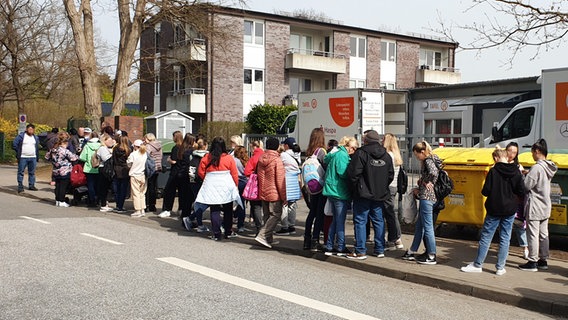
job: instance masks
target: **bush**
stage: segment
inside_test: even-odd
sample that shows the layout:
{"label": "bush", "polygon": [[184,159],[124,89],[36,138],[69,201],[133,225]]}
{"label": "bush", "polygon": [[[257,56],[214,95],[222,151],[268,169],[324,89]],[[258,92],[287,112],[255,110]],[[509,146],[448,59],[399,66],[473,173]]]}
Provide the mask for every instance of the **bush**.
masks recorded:
{"label": "bush", "polygon": [[277,129],[279,128],[289,114],[291,112],[297,110],[297,108],[293,106],[281,106],[266,104],[258,104],[253,106],[247,117],[246,121],[252,133],[261,134],[275,134]]}
{"label": "bush", "polygon": [[229,141],[230,137],[234,135],[241,135],[248,132],[247,124],[244,122],[215,121],[214,121],[205,123],[200,129],[198,133],[205,135],[210,143],[212,138],[219,136],[224,138],[226,142]]}

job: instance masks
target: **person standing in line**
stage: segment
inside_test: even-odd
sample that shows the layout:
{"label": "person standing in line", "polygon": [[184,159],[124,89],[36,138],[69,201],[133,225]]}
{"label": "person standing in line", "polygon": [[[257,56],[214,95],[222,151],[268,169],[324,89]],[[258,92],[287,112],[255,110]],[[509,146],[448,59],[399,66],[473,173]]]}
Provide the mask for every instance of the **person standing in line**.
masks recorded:
{"label": "person standing in line", "polygon": [[[433,154],[431,147],[425,140],[414,145],[412,150],[416,159],[421,162],[421,175],[418,181],[418,187],[413,190],[414,194],[419,200],[419,206],[418,219],[415,225],[415,233],[411,247],[403,255],[402,259],[409,261],[415,261],[420,264],[433,265],[437,264],[436,255],[436,243],[434,231],[433,212],[433,208],[437,201],[434,190],[434,186],[438,178],[439,172],[439,168],[442,162],[437,155]],[[424,238],[426,252],[416,258],[415,255],[423,238]]]}
{"label": "person standing in line", "polygon": [[[181,147],[184,138],[181,131],[174,131],[172,135],[175,144],[171,151],[170,157],[168,157],[167,161],[170,165],[170,171],[168,179],[164,188],[163,203],[162,210],[158,216],[162,218],[170,217],[173,208],[176,192],[179,193],[176,182],[179,170],[179,166],[177,162],[178,158],[178,152]],[[178,202],[178,208],[181,206]]]}
{"label": "person standing in line", "polygon": [[525,211],[525,215],[527,226],[527,236],[529,252],[528,262],[519,266],[520,270],[527,271],[548,270],[549,245],[548,226],[552,206],[550,194],[551,194],[551,181],[558,169],[556,165],[551,161],[546,159],[548,153],[547,142],[543,139],[539,139],[531,148],[532,156],[536,164],[531,167],[524,180],[525,187],[528,192],[526,202]]}
{"label": "person standing in line", "polygon": [[281,218],[284,203],[286,202],[286,194],[285,171],[283,163],[277,150],[280,143],[276,138],[268,138],[266,142],[266,150],[259,160],[258,165],[258,181],[259,197],[262,202],[263,216],[264,224],[255,239],[259,243],[264,246],[269,248],[278,243],[273,240],[273,234],[276,227]]}
{"label": "person standing in line", "polygon": [[[308,215],[306,219],[305,226],[303,249],[305,250],[318,251],[324,251],[323,247],[319,243],[320,234],[323,230],[324,220],[324,209],[326,201],[326,197],[322,193],[310,195],[310,203]],[[315,155],[322,166],[324,166],[324,159],[327,153],[326,151],[325,134],[322,128],[314,128],[311,132],[308,147],[306,151],[306,156],[310,156]]]}
{"label": "person standing in line", "polygon": [[148,133],[144,136],[144,140],[148,154],[154,161],[156,170],[154,174],[150,177],[147,180],[146,202],[148,211],[153,212],[157,212],[156,205],[157,193],[158,189],[157,186],[157,182],[159,174],[162,170],[162,160],[163,156],[162,151],[162,146],[159,140],[158,141],[153,133]]}
{"label": "person standing in line", "polygon": [[394,168],[394,178],[389,186],[389,189],[391,197],[385,201],[385,209],[384,214],[386,225],[388,232],[387,246],[384,250],[396,250],[404,248],[401,238],[401,230],[399,218],[395,208],[395,203],[396,199],[398,182],[397,179],[401,166],[403,162],[398,145],[396,136],[390,133],[386,133],[383,140],[383,146],[391,157]]}
{"label": "person standing in line", "polygon": [[195,149],[195,137],[187,132],[181,146],[178,150],[178,174],[174,181],[179,193],[178,197],[179,205],[182,211],[180,217],[183,225],[183,217],[190,217],[191,207],[195,199],[191,190],[190,189],[190,175],[189,171],[190,163],[193,157],[193,153]]}
{"label": "person standing in line", "polygon": [[78,156],[70,151],[68,149],[69,135],[65,132],[60,132],[58,135],[58,140],[53,147],[53,148],[46,153],[45,159],[51,162],[53,167],[52,172],[55,183],[55,198],[57,207],[69,207],[69,204],[65,200],[66,192],[70,183],[70,177],[73,165],[72,163],[78,160]]}
{"label": "person standing in line", "polygon": [[235,149],[240,146],[243,146],[243,142],[242,137],[237,135],[234,135],[230,137],[231,148],[230,149],[228,152],[228,154],[234,156]]}
{"label": "person standing in line", "polygon": [[461,272],[474,273],[478,273],[482,272],[482,267],[490,247],[491,242],[496,231],[499,227],[499,250],[497,256],[496,271],[496,275],[500,276],[506,273],[505,266],[506,260],[508,253],[513,223],[518,205],[516,197],[524,194],[523,178],[517,167],[514,163],[509,163],[507,156],[507,150],[497,147],[492,154],[495,163],[494,167],[490,169],[486,177],[481,193],[486,197],[485,206],[487,212],[482,229],[476,259],[470,264],[461,268]]}
{"label": "person standing in line", "polygon": [[[280,156],[284,166],[286,174],[286,190],[287,196],[289,199],[291,194],[300,193],[300,187],[298,177],[300,173],[300,162],[299,158],[294,151],[294,148],[300,148],[293,137],[289,137],[284,140],[281,146],[282,147]],[[296,233],[295,226],[296,220],[297,200],[287,200],[287,202],[284,206],[283,210],[287,210],[282,214],[281,225],[282,225],[281,229],[275,232],[276,235],[292,235]]]}
{"label": "person standing in line", "polygon": [[124,205],[128,189],[128,185],[130,182],[129,172],[129,168],[127,164],[127,160],[131,152],[129,141],[127,137],[121,136],[119,142],[113,149],[113,159],[115,171],[116,193],[115,195],[116,199],[116,208],[112,211],[120,214],[126,212]]}
{"label": "person standing in line", "polygon": [[[518,243],[521,248],[523,248],[523,256],[525,260],[528,260],[528,243],[526,233],[526,225],[524,215],[524,210],[525,194],[517,197],[518,203],[517,211],[513,225],[513,230],[516,234]],[[510,142],[506,147],[508,159],[509,163],[513,163],[518,167],[519,172],[523,173],[525,168],[519,163],[518,156],[518,144],[515,142]]]}
{"label": "person standing in line", "polygon": [[356,243],[354,252],[347,254],[347,258],[353,259],[362,260],[367,258],[366,237],[366,225],[369,218],[371,220],[374,232],[374,248],[373,255],[380,258],[384,257],[384,249],[385,245],[383,212],[384,210],[384,203],[390,196],[389,186],[394,177],[394,169],[391,158],[384,147],[380,143],[380,137],[375,130],[371,130],[366,133],[364,140],[364,146],[358,149],[354,154],[347,170],[347,174],[353,193],[353,215]]}
{"label": "person standing in line", "polygon": [[[252,151],[253,149],[252,156],[247,163],[245,167],[244,173],[247,178],[253,173],[257,173],[257,165],[260,158],[264,152],[263,147],[263,142],[258,140],[251,143]],[[262,204],[261,201],[249,201],[250,209],[250,214],[254,222],[256,229],[257,234],[263,224]]]}
{"label": "person standing in line", "polygon": [[36,179],[35,174],[37,163],[39,159],[39,139],[35,133],[35,126],[31,123],[26,126],[26,131],[17,135],[13,142],[12,147],[16,153],[16,157],[18,164],[17,180],[18,184],[18,193],[22,193],[24,190],[23,182],[24,176],[24,172],[27,166],[28,174],[28,190],[35,191],[39,190],[35,186]]}
{"label": "person standing in line", "polygon": [[100,203],[100,207],[99,211],[104,212],[112,212],[113,210],[107,203],[107,199],[108,193],[112,183],[112,180],[110,180],[102,174],[101,175],[100,171],[105,165],[108,160],[112,158],[112,154],[115,141],[113,137],[105,133],[101,137],[101,145],[97,151],[97,156],[100,160],[99,168],[98,181],[98,198]]}
{"label": "person standing in line", "polygon": [[217,137],[212,140],[211,145],[210,152],[204,156],[200,163],[198,171],[199,177],[204,180],[195,202],[195,207],[196,215],[203,213],[208,206],[211,206],[211,221],[213,234],[210,238],[216,241],[221,240],[221,211],[223,211],[223,216],[224,238],[229,239],[237,236],[232,230],[233,216],[233,201],[242,206],[238,192],[238,173],[234,158],[227,153],[225,141],[222,137]]}
{"label": "person standing in line", "polygon": [[[205,155],[209,153],[207,141],[203,138],[197,140],[197,145],[196,150],[193,151],[192,158],[189,164],[193,172],[189,172],[189,187],[193,199],[189,205],[195,207],[195,201],[203,182],[198,173],[198,169],[201,161]],[[195,227],[198,233],[208,232],[210,230],[205,226],[203,224],[203,211],[194,209],[189,217],[183,217],[182,220],[185,228],[189,231]]]}
{"label": "person standing in line", "polygon": [[142,140],[138,139],[133,142],[133,152],[128,156],[127,163],[130,168],[129,170],[130,182],[132,194],[132,199],[135,212],[131,214],[131,217],[144,217],[146,207],[145,198],[145,194],[147,186],[146,183],[145,170],[147,158],[146,146],[144,145]]}
{"label": "person standing in line", "polygon": [[[242,195],[246,186],[248,179],[244,173],[245,167],[249,160],[248,152],[244,146],[236,146],[234,150],[233,155],[237,167],[239,180],[238,185],[239,192],[241,199],[244,206],[245,200]],[[238,206],[235,211],[237,219],[237,232],[241,233],[245,232],[244,224],[246,215],[245,207]]]}
{"label": "person standing in line", "polygon": [[98,177],[99,171],[98,167],[93,167],[91,160],[93,156],[101,146],[96,132],[92,132],[89,134],[89,138],[82,148],[82,150],[79,158],[84,164],[83,170],[87,178],[88,198],[88,207],[97,207],[97,197],[96,197],[98,190]]}
{"label": "person standing in line", "polygon": [[[349,181],[347,174],[347,169],[351,159],[350,156],[355,153],[357,146],[357,140],[353,137],[343,137],[339,143],[337,152],[327,154],[324,160],[327,167],[323,192],[330,204],[333,213],[333,217],[331,225],[328,231],[328,237],[326,241],[326,255],[331,255],[346,256],[352,252],[347,248],[345,242],[345,225],[347,210],[352,198]],[[334,245],[337,239],[337,247]]]}

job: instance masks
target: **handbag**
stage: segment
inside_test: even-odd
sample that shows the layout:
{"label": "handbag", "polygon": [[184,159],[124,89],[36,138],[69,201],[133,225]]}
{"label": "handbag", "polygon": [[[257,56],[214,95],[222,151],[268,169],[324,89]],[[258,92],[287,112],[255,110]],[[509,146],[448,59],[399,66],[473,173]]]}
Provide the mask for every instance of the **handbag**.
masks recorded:
{"label": "handbag", "polygon": [[256,173],[252,173],[250,176],[248,181],[245,187],[242,195],[244,199],[251,201],[258,201],[259,199],[258,177]]}
{"label": "handbag", "polygon": [[405,193],[402,197],[402,217],[403,221],[407,224],[411,224],[416,222],[418,214],[417,202],[412,191]]}
{"label": "handbag", "polygon": [[70,182],[73,187],[77,187],[86,185],[87,183],[87,179],[85,174],[83,171],[83,165],[81,164],[75,164],[72,168],[72,169],[70,177]]}

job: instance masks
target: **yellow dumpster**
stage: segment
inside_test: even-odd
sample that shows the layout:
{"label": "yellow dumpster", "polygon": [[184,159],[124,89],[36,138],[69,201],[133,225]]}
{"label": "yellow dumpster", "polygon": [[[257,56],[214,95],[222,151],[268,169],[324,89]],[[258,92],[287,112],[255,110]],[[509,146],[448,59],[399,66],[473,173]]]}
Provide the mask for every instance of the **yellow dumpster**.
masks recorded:
{"label": "yellow dumpster", "polygon": [[[440,212],[437,222],[464,225],[482,226],[486,213],[484,205],[485,199],[481,192],[486,176],[489,170],[494,164],[492,153],[495,149],[485,148],[443,148],[446,149],[459,149],[460,152],[456,152],[444,159],[444,168],[454,183],[454,189],[450,195],[445,199],[445,209]],[[438,149],[433,153],[438,154]],[[449,153],[453,151],[443,151]]]}

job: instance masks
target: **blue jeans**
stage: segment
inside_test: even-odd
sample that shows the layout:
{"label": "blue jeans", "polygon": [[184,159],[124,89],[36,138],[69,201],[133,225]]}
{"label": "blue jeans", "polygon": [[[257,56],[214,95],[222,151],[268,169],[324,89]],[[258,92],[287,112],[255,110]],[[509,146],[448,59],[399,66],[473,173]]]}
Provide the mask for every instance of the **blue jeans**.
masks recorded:
{"label": "blue jeans", "polygon": [[130,183],[130,178],[128,177],[126,178],[119,178],[115,179],[116,183],[116,195],[115,193],[116,203],[117,209],[124,209],[124,205],[128,189],[128,187]]}
{"label": "blue jeans", "polygon": [[528,247],[528,243],[527,238],[526,231],[525,227],[515,224],[515,220],[513,223],[513,229],[515,232],[517,236],[518,243],[520,247]]}
{"label": "blue jeans", "polygon": [[194,205],[194,212],[193,214],[194,216],[197,221],[198,226],[202,226],[203,224],[203,220],[202,222],[203,216],[203,214],[208,207],[209,209],[209,205],[197,202],[195,202]]}
{"label": "blue jeans", "polygon": [[332,198],[328,198],[331,204],[333,215],[333,220],[329,230],[328,237],[326,244],[327,250],[332,250],[335,242],[335,237],[337,237],[337,247],[338,251],[343,251],[345,248],[345,225],[347,210],[348,204],[349,206],[349,201],[336,199]]}
{"label": "blue jeans", "polygon": [[498,216],[486,215],[481,233],[477,255],[473,265],[477,267],[482,267],[488,252],[492,240],[498,226],[500,229],[499,252],[498,250],[496,269],[500,270],[504,268],[508,253],[514,218],[514,215],[508,216]]}
{"label": "blue jeans", "polygon": [[424,236],[425,247],[428,254],[436,254],[436,246],[434,230],[433,215],[433,207],[435,202],[427,200],[419,200],[419,216],[417,221],[415,225],[415,232],[413,241],[410,250],[413,252],[417,252],[418,249]]}
{"label": "blue jeans", "polygon": [[385,242],[384,233],[384,221],[383,217],[384,203],[381,201],[375,201],[361,198],[361,199],[354,200],[353,207],[354,230],[356,243],[355,248],[355,252],[359,254],[366,254],[367,249],[366,246],[366,225],[369,217],[373,225],[374,233],[374,254],[380,254],[384,253]]}
{"label": "blue jeans", "polygon": [[98,183],[98,173],[85,173],[87,179],[88,195],[88,201],[90,205],[92,205],[96,204],[96,197],[98,189],[97,187]]}
{"label": "blue jeans", "polygon": [[20,158],[18,162],[18,171],[17,175],[18,189],[23,189],[23,185],[24,171],[27,166],[28,169],[28,181],[29,187],[34,187],[36,179],[35,174],[36,167],[37,163],[37,158]]}

